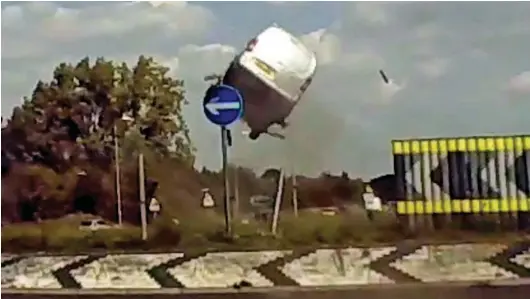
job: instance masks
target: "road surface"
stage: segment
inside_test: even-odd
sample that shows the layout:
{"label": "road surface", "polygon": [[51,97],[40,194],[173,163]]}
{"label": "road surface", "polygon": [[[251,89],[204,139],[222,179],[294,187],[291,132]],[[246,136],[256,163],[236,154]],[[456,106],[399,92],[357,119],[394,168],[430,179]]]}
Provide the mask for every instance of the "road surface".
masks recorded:
{"label": "road surface", "polygon": [[374,299],[465,299],[497,299],[501,298],[518,299],[527,299],[530,292],[530,283],[526,281],[508,283],[496,283],[492,285],[468,283],[441,283],[423,284],[419,283],[407,284],[359,286],[329,287],[283,287],[242,289],[238,290],[232,289],[203,289],[191,290],[169,289],[139,290],[34,290],[29,291],[19,290],[2,290],[2,298],[7,299],[65,299],[69,297],[88,299],[124,299],[125,297],[135,299],[163,299],[167,298],[184,299],[283,299],[291,298],[318,299],[340,299],[351,298]]}

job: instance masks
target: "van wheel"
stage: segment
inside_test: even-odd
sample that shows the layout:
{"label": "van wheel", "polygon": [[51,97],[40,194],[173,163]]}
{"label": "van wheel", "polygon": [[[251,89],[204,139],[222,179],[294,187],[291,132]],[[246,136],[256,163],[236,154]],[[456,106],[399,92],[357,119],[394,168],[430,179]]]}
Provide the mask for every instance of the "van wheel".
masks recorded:
{"label": "van wheel", "polygon": [[251,131],[249,134],[249,138],[252,140],[256,140],[260,135],[260,133],[255,131]]}
{"label": "van wheel", "polygon": [[287,126],[288,128],[288,122],[284,120],[277,122],[284,130]]}

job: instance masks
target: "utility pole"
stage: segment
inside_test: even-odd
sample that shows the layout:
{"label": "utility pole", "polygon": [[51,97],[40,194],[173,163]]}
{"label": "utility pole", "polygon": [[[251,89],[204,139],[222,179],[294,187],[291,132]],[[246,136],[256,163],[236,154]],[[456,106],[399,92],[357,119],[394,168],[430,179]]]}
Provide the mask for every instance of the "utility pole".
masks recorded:
{"label": "utility pole", "polygon": [[113,127],[114,143],[114,147],[115,153],[114,151],[115,161],[115,175],[116,193],[117,207],[118,219],[118,223],[120,227],[122,224],[122,212],[121,189],[121,182],[120,177],[121,179],[119,156],[119,143],[117,133],[117,128],[115,123]]}
{"label": "utility pole", "polygon": [[144,159],[144,158],[143,154],[139,154],[139,182],[140,204],[141,221],[142,231],[142,240],[147,240],[147,226],[146,203],[146,199],[145,182]]}
{"label": "utility pole", "polygon": [[[120,158],[119,141],[117,127],[115,122],[113,128],[114,149],[115,167],[115,173],[116,195],[117,206],[118,220],[118,224],[121,226],[123,223],[123,213],[121,193],[121,179]],[[128,115],[122,115],[121,120],[129,123],[135,120]]]}
{"label": "utility pole", "polygon": [[279,215],[281,204],[284,180],[284,171],[283,167],[280,171],[278,185],[278,190],[277,188],[275,203],[272,222],[271,231],[273,235],[276,235]]}

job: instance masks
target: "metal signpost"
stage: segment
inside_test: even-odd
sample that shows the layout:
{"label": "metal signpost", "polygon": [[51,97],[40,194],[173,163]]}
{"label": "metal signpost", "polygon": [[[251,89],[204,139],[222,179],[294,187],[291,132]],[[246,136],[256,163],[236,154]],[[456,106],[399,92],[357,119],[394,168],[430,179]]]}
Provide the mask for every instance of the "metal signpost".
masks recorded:
{"label": "metal signpost", "polygon": [[224,182],[224,200],[225,222],[225,232],[229,235],[231,235],[231,222],[230,197],[228,183],[227,165],[228,137],[229,131],[226,127],[238,120],[243,115],[243,100],[241,95],[238,90],[230,86],[217,83],[204,99],[203,104],[204,113],[207,119],[214,124],[221,127],[222,158],[222,162]]}

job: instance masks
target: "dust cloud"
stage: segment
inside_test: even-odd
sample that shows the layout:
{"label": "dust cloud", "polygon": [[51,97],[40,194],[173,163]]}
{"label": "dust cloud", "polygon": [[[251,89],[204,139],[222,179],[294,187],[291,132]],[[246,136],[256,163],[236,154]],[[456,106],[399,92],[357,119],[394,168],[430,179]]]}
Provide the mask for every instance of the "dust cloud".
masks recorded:
{"label": "dust cloud", "polygon": [[325,105],[326,98],[317,98],[316,94],[310,87],[299,103],[288,118],[289,125],[283,133],[287,139],[281,140],[264,134],[254,141],[245,136],[241,132],[246,130],[245,124],[239,124],[232,129],[233,145],[230,152],[230,162],[242,166],[252,168],[260,174],[269,167],[284,167],[287,173],[294,171],[298,174],[309,175],[313,176],[329,169],[328,165],[334,158],[335,146],[338,142],[345,128],[345,121],[337,115]]}

